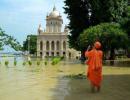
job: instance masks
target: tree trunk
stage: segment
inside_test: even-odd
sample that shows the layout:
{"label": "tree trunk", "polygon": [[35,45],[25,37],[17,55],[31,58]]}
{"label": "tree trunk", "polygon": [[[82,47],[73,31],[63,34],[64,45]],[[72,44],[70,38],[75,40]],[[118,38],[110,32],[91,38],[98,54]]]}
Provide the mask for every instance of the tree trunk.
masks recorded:
{"label": "tree trunk", "polygon": [[115,52],[114,48],[111,48],[110,53],[110,65],[114,65],[115,56]]}

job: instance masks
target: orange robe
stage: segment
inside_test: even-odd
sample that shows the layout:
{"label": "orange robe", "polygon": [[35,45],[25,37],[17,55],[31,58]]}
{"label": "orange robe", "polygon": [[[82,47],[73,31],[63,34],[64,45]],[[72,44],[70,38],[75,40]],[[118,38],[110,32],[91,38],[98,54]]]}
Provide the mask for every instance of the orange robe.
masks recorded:
{"label": "orange robe", "polygon": [[85,52],[85,56],[88,57],[88,61],[87,62],[88,66],[87,75],[88,79],[90,80],[92,85],[99,87],[101,85],[102,77],[102,60],[103,52],[100,50],[92,49],[91,51],[87,51]]}

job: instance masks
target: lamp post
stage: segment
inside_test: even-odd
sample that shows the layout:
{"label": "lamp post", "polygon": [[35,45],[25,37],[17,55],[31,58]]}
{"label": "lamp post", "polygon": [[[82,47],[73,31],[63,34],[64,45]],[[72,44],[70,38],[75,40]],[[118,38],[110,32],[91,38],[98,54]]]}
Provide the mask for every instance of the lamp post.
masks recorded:
{"label": "lamp post", "polygon": [[28,41],[28,61],[32,60],[30,58],[30,37],[29,36],[27,37]]}

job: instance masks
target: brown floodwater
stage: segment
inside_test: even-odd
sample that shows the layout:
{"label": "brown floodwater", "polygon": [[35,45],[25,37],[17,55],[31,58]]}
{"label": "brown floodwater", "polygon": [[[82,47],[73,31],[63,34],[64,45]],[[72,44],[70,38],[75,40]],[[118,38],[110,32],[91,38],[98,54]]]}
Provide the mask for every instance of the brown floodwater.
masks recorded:
{"label": "brown floodwater", "polygon": [[[1,60],[0,69],[0,100],[80,100],[80,96],[83,96],[81,95],[80,94],[79,99],[77,98],[73,99],[75,95],[74,95],[77,91],[81,91],[84,95],[85,97],[86,92],[84,88],[86,82],[88,85],[88,83],[85,78],[81,80],[79,79],[75,80],[67,78],[64,78],[64,76],[69,75],[74,75],[81,74],[85,75],[86,67],[86,65],[74,63],[72,62],[64,62],[64,61],[59,64],[55,65],[51,65],[49,62],[45,67],[43,60],[39,66],[37,65],[36,61],[32,61],[32,65],[31,66],[26,63],[26,65],[23,65],[23,61],[19,59],[16,66],[13,65],[13,59],[9,60],[9,64],[8,66],[5,66],[4,61],[8,60],[7,58]],[[130,68],[128,67],[117,67],[119,68],[113,67],[104,67],[103,70],[103,74],[106,75],[123,75],[125,74],[130,75]],[[72,86],[76,86],[76,88],[74,87]],[[89,95],[90,96],[91,96],[90,92]]]}

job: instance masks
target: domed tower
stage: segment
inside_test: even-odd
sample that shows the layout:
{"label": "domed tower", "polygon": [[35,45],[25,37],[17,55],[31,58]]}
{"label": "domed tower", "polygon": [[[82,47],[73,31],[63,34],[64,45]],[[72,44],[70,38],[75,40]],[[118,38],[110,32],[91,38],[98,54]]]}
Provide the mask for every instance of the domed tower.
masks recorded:
{"label": "domed tower", "polygon": [[41,34],[43,31],[40,23],[38,29],[38,34]]}
{"label": "domed tower", "polygon": [[46,32],[49,33],[60,33],[62,28],[63,20],[59,12],[57,11],[55,5],[52,11],[49,15],[46,16]]}

